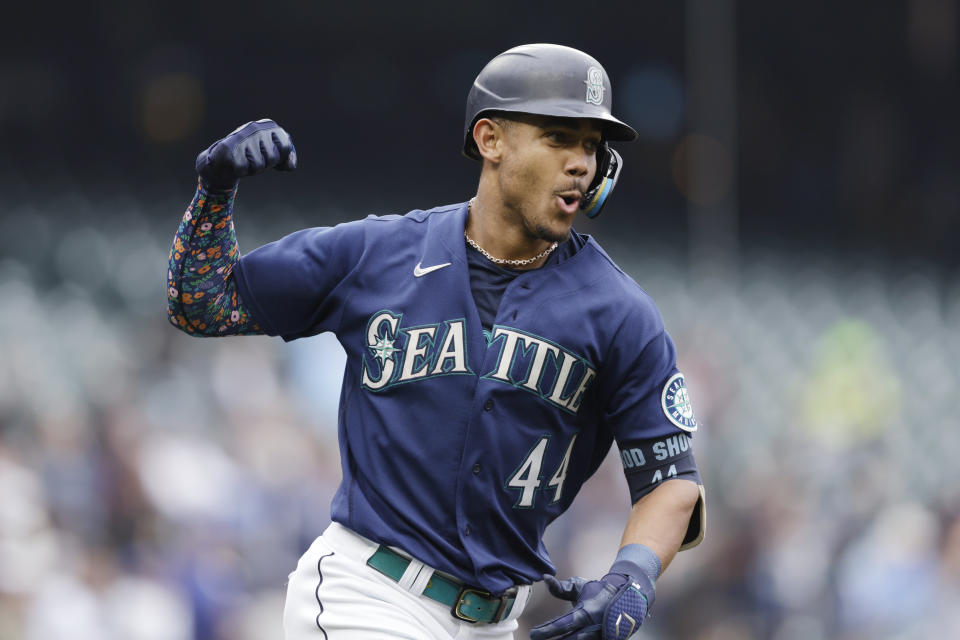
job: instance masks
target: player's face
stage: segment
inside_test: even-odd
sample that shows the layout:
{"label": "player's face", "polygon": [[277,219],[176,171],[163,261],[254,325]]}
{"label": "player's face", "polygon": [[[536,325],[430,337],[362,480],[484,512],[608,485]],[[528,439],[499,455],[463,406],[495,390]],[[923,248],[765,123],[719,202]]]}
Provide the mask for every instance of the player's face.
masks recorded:
{"label": "player's face", "polygon": [[505,128],[504,144],[498,180],[505,207],[515,213],[529,237],[550,241],[563,241],[567,239],[582,198],[596,171],[596,154],[602,139],[600,125],[593,120],[523,115],[516,119],[512,118]]}

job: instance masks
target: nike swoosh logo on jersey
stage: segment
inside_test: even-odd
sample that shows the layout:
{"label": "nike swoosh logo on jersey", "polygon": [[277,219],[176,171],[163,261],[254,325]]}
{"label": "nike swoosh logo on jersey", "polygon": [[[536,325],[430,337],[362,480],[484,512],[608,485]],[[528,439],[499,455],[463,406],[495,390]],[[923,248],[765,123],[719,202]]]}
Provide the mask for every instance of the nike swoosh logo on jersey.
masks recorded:
{"label": "nike swoosh logo on jersey", "polygon": [[421,268],[421,262],[418,262],[414,269],[414,276],[419,278],[427,274],[437,270],[441,269],[450,265],[452,263],[444,263],[424,268]]}

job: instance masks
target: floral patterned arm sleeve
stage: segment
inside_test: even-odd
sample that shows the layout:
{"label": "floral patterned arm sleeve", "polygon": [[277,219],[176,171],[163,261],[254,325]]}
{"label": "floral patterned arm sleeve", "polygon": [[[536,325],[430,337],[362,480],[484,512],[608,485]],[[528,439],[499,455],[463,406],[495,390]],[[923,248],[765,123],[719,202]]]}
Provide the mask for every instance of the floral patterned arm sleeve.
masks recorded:
{"label": "floral patterned arm sleeve", "polygon": [[265,334],[254,321],[239,296],[231,271],[241,257],[231,216],[237,188],[227,192],[208,190],[200,180],[196,193],[185,213],[175,236],[169,258],[168,283],[168,316],[171,323],[186,333],[197,336],[262,335]]}

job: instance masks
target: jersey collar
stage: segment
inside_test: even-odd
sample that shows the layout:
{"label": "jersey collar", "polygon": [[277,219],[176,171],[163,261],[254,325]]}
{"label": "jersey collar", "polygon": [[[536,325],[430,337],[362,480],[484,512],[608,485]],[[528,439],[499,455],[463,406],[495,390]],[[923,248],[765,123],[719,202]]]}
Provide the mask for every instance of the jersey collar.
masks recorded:
{"label": "jersey collar", "polygon": [[[447,262],[455,262],[464,266],[468,265],[464,235],[468,212],[468,201],[463,203],[441,206],[428,211],[424,219],[427,225],[426,238],[422,258],[422,265],[432,265]],[[590,235],[585,235],[580,237],[582,245],[569,259],[579,254],[584,246],[590,245],[597,249],[601,249]],[[526,273],[533,273],[542,270],[536,269]]]}

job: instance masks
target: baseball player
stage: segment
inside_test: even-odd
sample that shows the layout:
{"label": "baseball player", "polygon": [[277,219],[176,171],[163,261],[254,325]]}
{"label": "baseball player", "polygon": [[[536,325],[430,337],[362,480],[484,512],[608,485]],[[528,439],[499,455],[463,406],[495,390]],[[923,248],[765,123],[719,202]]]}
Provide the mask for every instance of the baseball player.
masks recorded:
{"label": "baseball player", "polygon": [[[466,202],[299,231],[241,257],[231,217],[239,179],[268,170],[295,170],[298,158],[290,136],[271,119],[248,123],[207,148],[196,158],[199,186],[174,238],[168,273],[169,321],[194,336],[265,334],[289,340],[333,331],[348,354],[338,416],[343,479],[331,505],[332,525],[313,542],[290,577],[283,620],[288,640],[512,638],[533,583],[544,579],[552,595],[572,602],[572,611],[532,629],[533,640],[566,638],[616,640],[634,637],[654,602],[654,583],[678,550],[699,544],[704,532],[704,496],[690,441],[697,426],[673,343],[652,300],[602,250],[596,240],[571,229],[577,213],[597,216],[615,186],[623,162],[608,142],[635,140],[636,132],[611,114],[611,83],[599,61],[580,51],[553,44],[518,46],[495,57],[478,75],[467,98],[463,153],[481,164],[478,192]],[[594,473],[615,441],[619,448],[632,503],[619,550],[596,549],[614,559],[608,573],[597,579],[558,579],[542,539],[545,527],[568,508],[583,483]]]}

